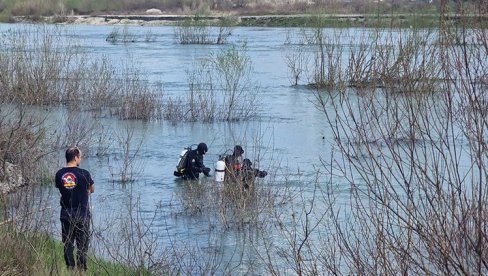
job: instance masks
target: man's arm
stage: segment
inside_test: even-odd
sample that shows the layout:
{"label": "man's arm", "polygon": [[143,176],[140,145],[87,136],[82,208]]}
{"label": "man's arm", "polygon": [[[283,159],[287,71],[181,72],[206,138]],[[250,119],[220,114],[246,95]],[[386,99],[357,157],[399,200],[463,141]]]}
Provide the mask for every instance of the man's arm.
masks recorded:
{"label": "man's arm", "polygon": [[255,176],[256,176],[260,178],[265,178],[263,177],[267,176],[267,172],[265,171],[261,171],[257,169],[255,169]]}
{"label": "man's arm", "polygon": [[210,176],[210,168],[205,167],[204,163],[203,162],[203,156],[201,155],[197,155],[195,159],[196,159],[195,166],[196,167],[198,172],[202,172],[206,177]]}
{"label": "man's arm", "polygon": [[89,194],[94,193],[95,188],[94,187],[94,182],[92,178],[90,173],[87,170],[86,172],[88,176],[88,190]]}

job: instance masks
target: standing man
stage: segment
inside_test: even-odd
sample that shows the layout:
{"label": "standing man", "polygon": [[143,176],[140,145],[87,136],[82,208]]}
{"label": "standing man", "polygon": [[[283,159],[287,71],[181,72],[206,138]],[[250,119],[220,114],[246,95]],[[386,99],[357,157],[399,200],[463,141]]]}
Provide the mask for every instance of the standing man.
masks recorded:
{"label": "standing man", "polygon": [[66,150],[65,156],[66,158],[66,166],[57,172],[55,178],[55,183],[61,194],[60,202],[61,208],[60,217],[62,229],[62,241],[64,244],[64,257],[66,265],[70,269],[75,269],[75,262],[73,253],[75,240],[77,248],[77,258],[76,267],[81,270],[87,270],[86,257],[89,243],[90,233],[90,224],[89,195],[94,192],[94,183],[89,172],[78,167],[81,161],[82,155],[81,151],[76,147],[71,147]]}

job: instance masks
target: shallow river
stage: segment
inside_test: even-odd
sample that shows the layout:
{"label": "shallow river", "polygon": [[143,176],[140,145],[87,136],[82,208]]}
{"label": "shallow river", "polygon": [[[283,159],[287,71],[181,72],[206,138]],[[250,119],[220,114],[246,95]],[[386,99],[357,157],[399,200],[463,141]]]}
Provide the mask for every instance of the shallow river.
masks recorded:
{"label": "shallow river", "polygon": [[[238,143],[244,147],[246,157],[255,160],[259,157],[259,167],[268,171],[271,175],[266,178],[267,184],[279,190],[286,185],[309,192],[313,190],[316,170],[320,167],[320,158],[328,158],[331,147],[331,134],[324,116],[314,105],[314,92],[302,86],[292,87],[284,56],[287,47],[286,40],[287,33],[294,30],[283,28],[234,28],[227,45],[179,45],[175,40],[173,27],[129,27],[129,31],[136,35],[138,42],[113,44],[106,42],[105,38],[112,30],[113,26],[69,26],[70,33],[90,54],[104,55],[113,60],[131,60],[145,75],[151,83],[161,83],[165,95],[184,95],[188,90],[186,71],[197,61],[211,53],[233,44],[239,46],[245,41],[247,45],[247,52],[253,64],[254,70],[252,77],[253,82],[259,85],[259,97],[258,117],[250,121],[231,123],[186,123],[123,121],[107,118],[100,120],[106,128],[123,129],[127,123],[136,130],[136,143],[143,135],[142,146],[135,160],[137,174],[135,182],[125,185],[116,181],[115,173],[121,161],[118,147],[114,147],[108,154],[102,157],[89,156],[81,165],[92,173],[96,186],[96,192],[91,196],[95,228],[104,236],[104,230],[96,227],[103,224],[112,214],[115,218],[126,207],[129,194],[140,200],[140,213],[143,221],[151,222],[151,229],[159,234],[152,240],[160,250],[172,244],[178,246],[197,243],[202,249],[217,245],[223,248],[224,254],[232,260],[236,247],[240,247],[236,233],[232,229],[222,232],[218,243],[209,236],[209,225],[207,215],[170,215],[170,204],[179,204],[177,198],[186,187],[172,175],[180,152],[184,147],[201,142],[206,142],[210,148],[204,160],[207,166],[213,167],[219,156]],[[58,192],[53,188],[50,192],[52,202],[54,233],[58,230],[60,224],[57,220]],[[144,42],[144,36],[150,28],[156,41]],[[0,25],[0,30],[17,27],[10,25]],[[63,165],[63,154],[59,153],[59,165]],[[366,30],[348,30],[352,33]]]}

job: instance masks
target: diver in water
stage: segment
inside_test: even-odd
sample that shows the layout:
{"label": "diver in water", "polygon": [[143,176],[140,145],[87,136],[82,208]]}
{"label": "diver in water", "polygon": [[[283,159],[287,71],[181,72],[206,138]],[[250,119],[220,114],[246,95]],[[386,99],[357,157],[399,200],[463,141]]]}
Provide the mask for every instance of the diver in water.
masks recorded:
{"label": "diver in water", "polygon": [[203,157],[209,149],[205,143],[200,143],[195,150],[190,150],[187,155],[185,165],[185,169],[182,178],[188,180],[198,179],[200,173],[202,173],[209,178],[211,168],[205,167],[203,161]]}
{"label": "diver in water", "polygon": [[252,162],[248,159],[247,158],[243,160],[242,167],[240,172],[240,176],[245,189],[254,188],[254,184],[255,180],[256,177],[263,178],[267,176],[267,172],[263,170],[263,171],[260,170],[252,167]]}
{"label": "diver in water", "polygon": [[233,181],[237,181],[239,177],[243,162],[243,158],[242,155],[244,152],[243,148],[239,145],[235,145],[233,152],[231,155],[227,155],[224,160],[225,161],[226,169],[226,179],[229,180]]}

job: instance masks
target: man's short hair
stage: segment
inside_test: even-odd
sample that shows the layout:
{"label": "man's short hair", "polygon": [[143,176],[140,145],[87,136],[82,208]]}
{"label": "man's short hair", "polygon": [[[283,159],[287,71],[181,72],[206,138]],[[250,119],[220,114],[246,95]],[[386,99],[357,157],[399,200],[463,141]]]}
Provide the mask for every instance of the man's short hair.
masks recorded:
{"label": "man's short hair", "polygon": [[77,156],[79,157],[81,153],[81,152],[78,147],[69,147],[66,151],[65,155],[66,159],[67,164],[68,163],[74,160]]}

